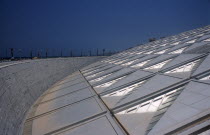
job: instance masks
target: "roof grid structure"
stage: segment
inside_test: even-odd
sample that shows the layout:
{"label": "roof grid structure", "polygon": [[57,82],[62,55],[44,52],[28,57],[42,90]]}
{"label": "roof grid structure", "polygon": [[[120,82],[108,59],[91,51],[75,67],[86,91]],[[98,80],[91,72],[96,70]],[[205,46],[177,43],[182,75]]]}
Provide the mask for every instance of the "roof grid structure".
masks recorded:
{"label": "roof grid structure", "polygon": [[[33,135],[38,134],[79,135],[83,134],[88,135],[108,134],[113,135],[145,135],[182,134],[205,133],[209,133],[210,107],[210,26],[196,29],[134,47],[106,58],[102,60],[90,65],[57,83],[39,98],[29,113],[25,123],[24,134],[29,134]],[[41,126],[44,122],[45,126]]]}

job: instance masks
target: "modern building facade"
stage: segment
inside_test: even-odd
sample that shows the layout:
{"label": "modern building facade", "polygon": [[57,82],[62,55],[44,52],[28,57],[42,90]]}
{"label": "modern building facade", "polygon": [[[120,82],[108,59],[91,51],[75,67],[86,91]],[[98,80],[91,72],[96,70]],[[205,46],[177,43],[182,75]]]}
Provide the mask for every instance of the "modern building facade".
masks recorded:
{"label": "modern building facade", "polygon": [[184,135],[189,134],[196,134],[205,135],[210,134],[210,26],[196,29],[138,46],[106,58],[88,66],[76,72],[57,83],[43,94],[37,101],[31,109],[25,121],[23,132],[24,135],[42,135],[46,134],[67,135],[161,135],[165,134],[169,135],[174,134]]}

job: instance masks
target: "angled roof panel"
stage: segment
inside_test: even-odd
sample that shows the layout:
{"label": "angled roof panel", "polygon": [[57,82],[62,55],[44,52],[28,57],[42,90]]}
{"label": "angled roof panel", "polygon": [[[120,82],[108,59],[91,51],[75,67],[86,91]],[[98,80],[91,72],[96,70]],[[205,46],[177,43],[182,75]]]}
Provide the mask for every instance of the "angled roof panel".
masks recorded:
{"label": "angled roof panel", "polygon": [[119,77],[114,79],[107,82],[102,83],[98,85],[94,86],[94,90],[95,89],[97,93],[101,93],[102,92],[107,88],[113,85],[122,79],[126,77],[126,75],[122,76]]}
{"label": "angled roof panel", "polygon": [[153,127],[154,126],[152,126],[155,120],[157,120],[157,116],[160,117],[164,111],[166,111],[169,105],[168,104],[172,104],[178,95],[177,93],[181,93],[179,89],[176,89],[171,91],[152,98],[134,106],[126,109],[115,114],[116,116],[119,120],[129,131],[129,133],[134,134],[146,134],[151,130],[147,130]]}
{"label": "angled roof panel", "polygon": [[[135,71],[134,69],[130,68],[124,68],[120,70],[116,72],[115,72],[104,78],[99,81],[95,81],[94,83],[94,81],[90,81],[90,82],[92,85],[99,84],[103,82],[106,82],[116,78],[122,76],[126,75]],[[98,79],[97,77],[96,79]]]}
{"label": "angled roof panel", "polygon": [[184,49],[184,53],[187,53],[192,50],[198,47],[203,46],[209,44],[206,42],[198,42],[194,44],[193,44],[188,48],[185,50]]}
{"label": "angled roof panel", "polygon": [[175,68],[164,73],[165,74],[176,77],[183,78],[189,78],[194,70],[197,68],[202,61],[202,59],[197,59],[199,60],[195,60],[191,62],[184,64]]}
{"label": "angled roof panel", "polygon": [[199,41],[205,40],[210,38],[210,34],[206,34],[200,38]]}
{"label": "angled roof panel", "polygon": [[199,79],[199,81],[203,82],[208,83],[210,84],[210,73],[207,74]]}
{"label": "angled roof panel", "polygon": [[156,72],[158,71],[168,63],[174,59],[177,55],[170,55],[165,54],[161,55],[158,57],[152,60],[145,64],[142,68],[145,70],[149,71]]}
{"label": "angled roof panel", "polygon": [[204,60],[195,71],[193,74],[194,75],[196,75],[204,72],[210,70],[210,55],[208,55]]}
{"label": "angled roof panel", "polygon": [[137,61],[134,62],[130,65],[129,66],[133,68],[140,68],[153,59],[159,55],[149,55],[147,56],[146,56],[142,58]]}
{"label": "angled roof panel", "polygon": [[153,74],[149,72],[143,71],[138,70],[138,71],[135,72],[131,74],[119,81],[113,85],[105,89],[103,92],[109,91],[119,88],[117,87],[122,87],[126,86],[130,84],[137,83],[139,79],[140,80],[146,77],[148,77],[152,75],[153,75]]}
{"label": "angled roof panel", "polygon": [[166,52],[166,53],[171,54],[171,53],[176,51],[179,50],[183,49],[180,53],[176,53],[179,54],[181,53],[190,46],[192,45],[190,44],[181,44],[183,45],[175,46],[173,47]]}
{"label": "angled roof panel", "polygon": [[192,121],[201,117],[202,117],[201,112],[206,111],[210,108],[210,103],[209,105],[210,100],[209,95],[210,97],[209,86],[209,85],[204,84],[195,82],[191,82],[183,91],[176,100],[171,106],[168,110],[162,117],[159,121],[153,128],[150,132],[149,134],[164,134],[169,131],[185,125],[187,121]]}
{"label": "angled roof panel", "polygon": [[188,61],[193,60],[193,59],[198,57],[202,55],[199,54],[182,54],[180,55],[174,59],[174,60],[167,64],[163,67],[163,70],[169,68],[173,67],[177,65]]}
{"label": "angled roof panel", "polygon": [[[89,99],[88,99],[64,108],[52,113],[37,118],[33,120],[33,124],[32,126],[33,130],[32,131],[32,135],[45,134],[49,133],[62,127],[69,126],[67,125],[73,124],[83,119],[87,118],[91,116],[96,115],[99,113],[102,113],[103,111],[99,105],[98,104],[95,98],[91,98]],[[72,115],[74,115],[74,117],[68,117]],[[41,125],[44,123],[45,126]],[[84,111],[88,109],[89,111]],[[75,114],[76,112],[76,116]],[[39,123],[43,123],[41,124]]]}
{"label": "angled roof panel", "polygon": [[113,65],[106,65],[102,67],[97,68],[99,67],[95,68],[94,68],[89,71],[85,73],[84,72],[84,76],[90,76],[91,74],[95,74],[104,70],[110,69],[111,68],[115,66]]}
{"label": "angled roof panel", "polygon": [[117,125],[113,122],[115,121],[110,122],[111,120],[110,116],[105,116],[107,115],[103,116],[93,120],[87,122],[75,127],[76,128],[71,128],[67,130],[61,131],[57,134],[60,135],[91,135],[100,135],[98,134],[105,135],[120,135],[125,134],[117,128]]}
{"label": "angled roof panel", "polygon": [[59,85],[54,87],[50,89],[48,93],[55,92],[56,91],[71,90],[73,91],[74,90],[85,88],[89,86],[87,82],[83,81],[84,82],[74,84],[64,83],[64,85]]}
{"label": "angled roof panel", "polygon": [[112,73],[119,71],[119,70],[123,68],[120,66],[115,66],[106,70],[101,70],[100,72],[93,74],[92,74],[88,76],[86,76],[87,80],[90,80],[95,79],[102,76]]}
{"label": "angled roof panel", "polygon": [[121,100],[114,105],[115,107],[120,106],[124,105],[122,104],[127,104],[135,100],[139,99],[152,93],[157,92],[160,90],[169,86],[177,83],[181,81],[181,79],[171,77],[162,75],[157,75],[153,77],[149,80],[138,88],[135,89],[135,90],[121,98]]}
{"label": "angled roof panel", "polygon": [[43,97],[43,98],[41,102],[45,102],[56,98],[64,96],[70,94],[74,92],[80,91],[81,90],[90,91],[90,87],[88,87],[82,88],[84,87],[77,88],[79,87],[75,88],[69,87],[67,88],[53,92],[46,93]]}
{"label": "angled roof panel", "polygon": [[[37,109],[36,110],[35,116],[40,115],[59,108],[66,106],[70,104],[72,104],[81,100],[83,100],[92,96],[93,96],[93,93],[88,89],[83,89],[85,90],[81,90],[65,95],[64,97],[64,95],[58,98],[57,96],[57,98],[55,97],[53,101],[51,97],[51,99],[50,101],[48,97],[48,101],[46,98],[42,101],[41,101],[42,103],[38,105]],[[46,102],[43,102],[44,101]]]}

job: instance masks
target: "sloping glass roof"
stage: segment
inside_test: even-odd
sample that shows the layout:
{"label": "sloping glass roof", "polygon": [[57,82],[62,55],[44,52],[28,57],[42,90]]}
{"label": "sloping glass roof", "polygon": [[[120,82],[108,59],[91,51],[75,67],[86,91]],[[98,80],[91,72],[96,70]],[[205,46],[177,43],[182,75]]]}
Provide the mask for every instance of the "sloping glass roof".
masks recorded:
{"label": "sloping glass roof", "polygon": [[208,132],[208,124],[210,117],[210,39],[210,26],[196,29],[137,46],[106,58],[86,67],[80,71],[78,71],[57,83],[43,94],[37,101],[29,112],[25,122],[25,127],[22,134],[33,135],[51,134],[66,135],[96,135],[100,134],[105,135],[143,135],[184,134],[203,133]]}

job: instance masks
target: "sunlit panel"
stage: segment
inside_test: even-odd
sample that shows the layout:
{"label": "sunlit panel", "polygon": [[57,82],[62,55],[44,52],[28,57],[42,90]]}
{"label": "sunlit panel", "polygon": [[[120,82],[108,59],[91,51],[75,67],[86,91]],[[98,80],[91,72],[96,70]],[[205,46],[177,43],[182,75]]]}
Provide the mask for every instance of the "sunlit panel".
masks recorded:
{"label": "sunlit panel", "polygon": [[147,132],[148,134],[151,130],[160,119],[163,115],[173,102],[174,101],[175,101],[177,97],[181,92],[181,90],[184,88],[182,87],[181,87],[177,89],[172,91],[165,94],[161,100],[162,100],[160,104],[158,103],[157,102],[158,108],[152,118],[147,128],[146,134]]}
{"label": "sunlit panel", "polygon": [[146,52],[143,54],[150,54],[154,51],[148,51],[150,52]]}
{"label": "sunlit panel", "polygon": [[168,44],[161,44],[163,45],[159,45],[162,46],[166,46]]}
{"label": "sunlit panel", "polygon": [[141,54],[145,51],[139,51],[141,52],[137,52],[136,54]]}
{"label": "sunlit panel", "polygon": [[105,75],[101,77],[91,80],[90,82],[96,82],[101,80],[107,77],[113,73],[111,73],[106,75]]}
{"label": "sunlit panel", "polygon": [[93,72],[97,70],[92,70],[92,71],[85,73],[86,74],[84,75],[89,74]]}
{"label": "sunlit panel", "polygon": [[197,39],[186,42],[187,43],[194,43],[196,40]]}
{"label": "sunlit panel", "polygon": [[157,54],[161,54],[165,53],[168,49],[167,49],[154,53]]}
{"label": "sunlit panel", "polygon": [[200,80],[205,81],[206,80],[210,80],[210,75],[209,75],[205,77],[200,79]]}
{"label": "sunlit panel", "polygon": [[105,97],[121,96],[123,96],[132,91],[133,89],[138,87],[142,85],[142,83],[146,82],[144,81],[137,83],[129,86],[117,91],[111,93],[104,96]]}
{"label": "sunlit panel", "polygon": [[123,77],[121,77],[119,78],[108,82],[97,86],[94,88],[101,88],[108,87],[115,83],[119,80],[125,77],[124,75]]}
{"label": "sunlit panel", "polygon": [[100,62],[107,62],[111,61],[111,59],[107,59],[102,61]]}
{"label": "sunlit panel", "polygon": [[179,54],[183,52],[186,48],[187,47],[183,47],[183,48],[178,49],[169,53],[170,54]]}
{"label": "sunlit panel", "polygon": [[99,74],[105,72],[103,71],[96,73],[92,75],[86,76],[89,78],[93,77]]}
{"label": "sunlit panel", "polygon": [[210,38],[206,39],[203,41],[207,42],[210,42]]}
{"label": "sunlit panel", "polygon": [[107,62],[109,63],[113,63],[119,61],[120,58],[116,58],[112,59],[109,61]]}
{"label": "sunlit panel", "polygon": [[205,35],[203,34],[198,34],[200,35],[196,35],[199,37]]}
{"label": "sunlit panel", "polygon": [[165,64],[172,60],[173,59],[169,59],[169,60],[164,61],[149,67],[145,68],[145,70],[152,69],[158,69],[162,68]]}
{"label": "sunlit panel", "polygon": [[113,64],[120,64],[128,60],[126,59],[124,60],[122,60],[116,63]]}
{"label": "sunlit panel", "polygon": [[142,103],[133,107],[127,109],[116,114],[124,115],[123,114],[141,113],[146,112],[155,112],[158,108],[160,105],[161,104],[165,102],[170,96],[171,95],[175,93],[178,89],[172,91],[157,97],[148,101]]}
{"label": "sunlit panel", "polygon": [[178,45],[179,43],[180,42],[176,42],[171,45]]}
{"label": "sunlit panel", "polygon": [[136,60],[135,60],[122,64],[123,66],[127,66],[132,64],[134,62],[138,60],[137,58]]}
{"label": "sunlit panel", "polygon": [[143,66],[150,61],[152,60],[150,59],[139,63],[132,66],[130,66],[136,68],[141,67]]}
{"label": "sunlit panel", "polygon": [[192,71],[193,67],[195,66],[198,61],[200,61],[200,59],[195,61],[194,61],[179,67],[167,72],[165,72],[166,74],[169,73],[175,73],[184,72],[188,72]]}
{"label": "sunlit panel", "polygon": [[107,62],[111,64],[116,62],[117,60],[118,62],[118,59],[114,59],[114,60]]}

